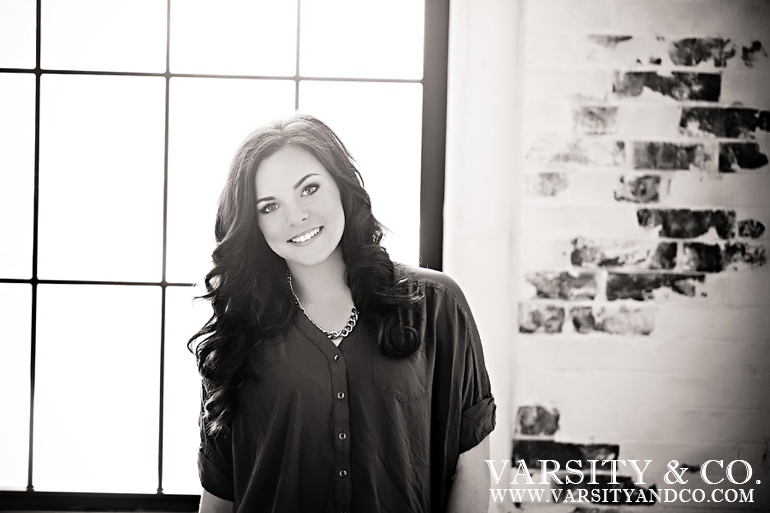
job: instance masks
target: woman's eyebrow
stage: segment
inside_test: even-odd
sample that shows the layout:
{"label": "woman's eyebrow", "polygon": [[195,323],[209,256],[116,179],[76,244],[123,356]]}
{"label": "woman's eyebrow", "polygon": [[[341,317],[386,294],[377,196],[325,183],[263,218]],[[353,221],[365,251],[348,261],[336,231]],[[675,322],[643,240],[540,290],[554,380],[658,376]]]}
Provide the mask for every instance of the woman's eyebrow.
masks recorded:
{"label": "woman's eyebrow", "polygon": [[293,185],[294,189],[297,189],[308,177],[313,176],[319,176],[318,173],[309,173],[303,177],[295,184]]}
{"label": "woman's eyebrow", "polygon": [[[308,173],[308,174],[304,176],[297,182],[293,185],[293,188],[296,189],[301,186],[302,183],[308,178],[312,176],[321,176],[317,173]],[[265,201],[275,200],[275,197],[271,196],[267,196],[267,197],[260,198],[255,202],[259,203]]]}

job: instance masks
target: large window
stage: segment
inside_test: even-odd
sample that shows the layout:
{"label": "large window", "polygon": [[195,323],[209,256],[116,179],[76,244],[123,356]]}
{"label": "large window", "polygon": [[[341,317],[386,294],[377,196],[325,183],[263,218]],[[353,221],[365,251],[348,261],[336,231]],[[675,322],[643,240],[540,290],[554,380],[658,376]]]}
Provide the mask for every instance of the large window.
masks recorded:
{"label": "large window", "polygon": [[378,218],[391,230],[384,242],[394,260],[440,268],[444,147],[447,2],[404,0],[0,0],[0,341],[0,380],[5,402],[0,417],[0,501],[21,508],[165,508],[170,496],[192,505],[199,490],[195,457],[197,450],[198,376],[185,342],[210,316],[206,304],[191,301],[210,265],[216,202],[237,144],[260,122],[297,110],[317,115],[336,130],[359,163]]}

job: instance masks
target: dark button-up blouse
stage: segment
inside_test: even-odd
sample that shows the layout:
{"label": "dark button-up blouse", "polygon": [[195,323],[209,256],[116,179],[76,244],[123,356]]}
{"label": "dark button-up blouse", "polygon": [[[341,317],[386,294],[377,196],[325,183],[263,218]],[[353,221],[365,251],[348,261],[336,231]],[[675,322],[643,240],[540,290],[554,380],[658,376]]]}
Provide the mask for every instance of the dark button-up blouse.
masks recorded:
{"label": "dark button-up blouse", "polygon": [[202,432],[198,469],[203,487],[214,496],[233,501],[235,512],[337,512],[444,512],[459,454],[479,444],[495,427],[495,408],[478,333],[466,300],[456,283],[440,272],[409,268],[410,282],[424,293],[416,328],[422,339],[419,351],[405,359],[388,358],[379,352],[375,328],[362,322],[337,347],[302,315],[297,315],[287,333],[259,345],[256,361],[257,379],[248,381],[239,390],[238,407],[229,433],[211,437]]}

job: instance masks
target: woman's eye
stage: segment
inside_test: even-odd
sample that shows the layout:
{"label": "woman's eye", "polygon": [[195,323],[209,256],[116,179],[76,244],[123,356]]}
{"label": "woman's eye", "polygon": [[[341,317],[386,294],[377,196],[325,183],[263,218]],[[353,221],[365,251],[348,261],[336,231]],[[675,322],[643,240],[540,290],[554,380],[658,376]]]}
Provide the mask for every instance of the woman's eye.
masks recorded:
{"label": "woman's eye", "polygon": [[308,196],[313,194],[318,190],[319,186],[320,185],[314,184],[309,184],[302,189],[302,196]]}
{"label": "woman's eye", "polygon": [[260,213],[265,214],[269,213],[277,209],[278,205],[274,203],[269,203],[265,205],[259,210]]}

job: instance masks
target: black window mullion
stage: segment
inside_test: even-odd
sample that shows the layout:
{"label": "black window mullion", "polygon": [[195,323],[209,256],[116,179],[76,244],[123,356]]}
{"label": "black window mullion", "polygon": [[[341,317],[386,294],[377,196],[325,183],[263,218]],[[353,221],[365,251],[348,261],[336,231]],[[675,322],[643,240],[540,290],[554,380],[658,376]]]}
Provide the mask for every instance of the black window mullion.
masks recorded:
{"label": "black window mullion", "polygon": [[443,265],[443,216],[445,173],[446,127],[449,2],[425,0],[425,21],[423,75],[422,151],[420,199],[420,266],[441,270]]}
{"label": "black window mullion", "polygon": [[299,111],[299,93],[300,71],[300,67],[301,23],[301,11],[302,7],[301,4],[302,0],[297,0],[296,27],[296,42],[295,65],[295,74],[294,78],[295,92],[295,98],[294,107],[295,111]]}
{"label": "black window mullion", "polygon": [[163,185],[162,248],[161,306],[159,377],[159,411],[158,442],[158,481],[157,494],[163,494],[163,457],[164,435],[164,413],[165,355],[166,296],[167,284],[166,280],[167,270],[167,241],[168,219],[168,172],[169,150],[169,123],[170,101],[170,44],[171,22],[171,0],[167,0],[167,27],[166,50],[165,81],[164,146]]}
{"label": "black window mullion", "polygon": [[42,0],[37,0],[36,7],[35,105],[34,150],[33,215],[32,259],[31,294],[30,339],[30,393],[29,416],[28,457],[28,472],[27,491],[34,491],[33,475],[34,439],[34,408],[36,377],[36,344],[38,264],[39,210],[39,184],[40,142],[41,55],[41,8]]}
{"label": "black window mullion", "polygon": [[[294,76],[229,75],[170,73],[171,0],[167,0],[166,72],[141,72],[47,69],[41,67],[42,0],[36,0],[36,57],[34,69],[0,68],[1,73],[35,73],[34,184],[33,213],[32,269],[31,279],[0,278],[0,283],[29,283],[31,287],[30,376],[28,478],[26,492],[0,491],[0,499],[7,506],[6,499],[11,500],[16,510],[104,510],[129,511],[149,508],[168,511],[190,509],[190,505],[197,506],[197,495],[168,495],[163,493],[165,338],[167,287],[172,286],[192,286],[192,283],[167,283],[167,257],[169,154],[170,77],[269,80],[293,80],[295,88],[295,110],[299,109],[299,80],[353,82],[401,83],[422,83],[423,89],[420,230],[421,266],[441,269],[442,246],[446,111],[446,79],[448,36],[448,2],[429,0],[425,2],[425,24],[424,71],[422,80],[385,78],[300,77],[301,16],[302,0],[297,0],[296,62]],[[40,284],[75,285],[161,286],[158,452],[158,485],[156,494],[124,494],[35,492],[33,479],[35,389],[36,381],[36,336],[38,288]],[[162,276],[160,282],[38,279],[40,158],[41,80],[42,75],[101,75],[165,77],[165,134],[163,181]]]}
{"label": "black window mullion", "polygon": [[[50,75],[65,75],[112,76],[155,77],[203,78],[249,80],[299,80],[297,79],[320,81],[372,83],[423,83],[417,79],[393,78],[381,78],[317,76],[281,75],[249,75],[227,74],[183,73],[120,71],[85,70],[49,69],[45,69],[41,72]],[[0,73],[27,73],[35,71],[34,69],[16,68],[0,68]]]}
{"label": "black window mullion", "polygon": [[166,287],[164,283],[161,287],[161,315],[160,338],[159,393],[159,415],[158,438],[158,481],[157,494],[163,494],[163,453],[164,431],[164,391],[165,369],[165,339]]}

